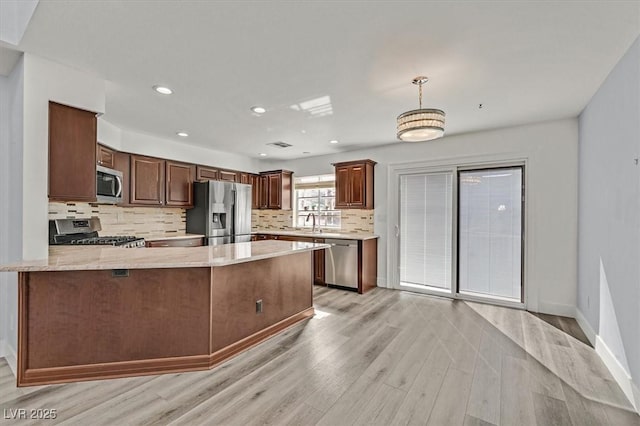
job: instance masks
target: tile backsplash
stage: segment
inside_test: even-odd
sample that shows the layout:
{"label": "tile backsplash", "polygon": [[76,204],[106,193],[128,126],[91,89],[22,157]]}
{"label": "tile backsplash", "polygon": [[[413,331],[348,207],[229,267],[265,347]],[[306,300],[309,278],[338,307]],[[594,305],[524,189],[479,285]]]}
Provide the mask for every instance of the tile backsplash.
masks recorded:
{"label": "tile backsplash", "polygon": [[[252,231],[267,230],[295,230],[299,228],[292,226],[293,211],[289,210],[252,210]],[[341,228],[335,230],[341,232],[361,234],[369,234],[374,233],[374,210],[341,210]],[[335,228],[325,228],[333,230]]]}
{"label": "tile backsplash", "polygon": [[112,235],[116,236],[125,235],[131,235],[143,237],[148,236],[169,236],[184,233],[186,229],[186,210],[179,208],[133,207],[124,207],[91,203],[71,202],[64,203],[58,202],[50,202],[48,208],[48,219],[100,217],[102,228],[100,235]]}

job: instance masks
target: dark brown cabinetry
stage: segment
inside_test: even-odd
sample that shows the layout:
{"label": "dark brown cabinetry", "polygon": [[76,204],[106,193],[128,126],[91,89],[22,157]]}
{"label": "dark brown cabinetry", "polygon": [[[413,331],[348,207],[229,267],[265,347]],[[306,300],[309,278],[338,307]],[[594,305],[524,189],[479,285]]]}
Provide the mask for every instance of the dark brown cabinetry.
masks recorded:
{"label": "dark brown cabinetry", "polygon": [[52,102],[49,102],[49,159],[48,194],[50,200],[67,201],[96,201],[96,146],[97,122],[95,113]]}
{"label": "dark brown cabinetry", "polygon": [[146,247],[150,248],[167,247],[197,247],[203,245],[203,239],[200,237],[195,237],[191,238],[169,239],[164,240],[160,240],[146,241]]}
{"label": "dark brown cabinetry", "polygon": [[130,204],[137,205],[147,205],[185,207],[193,207],[193,194],[192,187],[196,170],[194,165],[136,155],[130,155]]}
{"label": "dark brown cabinetry", "polygon": [[135,155],[131,155],[130,164],[131,171],[130,180],[130,204],[153,205],[160,206],[164,205],[165,199],[165,160],[150,157]]}
{"label": "dark brown cabinetry", "polygon": [[260,208],[290,210],[292,206],[292,176],[293,172],[285,170],[275,170],[277,171],[262,172],[261,175]]}
{"label": "dark brown cabinetry", "polygon": [[166,185],[165,204],[168,206],[193,207],[193,183],[196,171],[194,165],[170,161],[166,160]]}
{"label": "dark brown cabinetry", "polygon": [[122,201],[121,205],[125,206],[130,204],[130,178],[131,174],[130,173],[131,169],[130,164],[130,154],[126,153],[120,152],[115,151],[113,155],[113,169],[120,171],[123,175],[122,196]]}
{"label": "dark brown cabinetry", "polygon": [[350,162],[338,163],[334,163],[336,180],[336,208],[341,209],[373,209],[374,205],[374,167],[376,162],[369,160],[359,160]]}
{"label": "dark brown cabinetry", "polygon": [[237,172],[233,171],[225,170],[220,170],[219,173],[219,177],[218,179],[222,181],[237,182],[238,180],[238,176]]}
{"label": "dark brown cabinetry", "polygon": [[215,180],[219,180],[219,169],[209,167],[201,166],[196,166],[196,180],[199,181]]}
{"label": "dark brown cabinetry", "polygon": [[241,172],[237,172],[237,179],[236,181],[243,184],[251,184],[251,176],[249,173]]}
{"label": "dark brown cabinetry", "polygon": [[96,161],[97,165],[109,168],[114,168],[115,157],[115,151],[98,143],[96,151],[97,155]]}
{"label": "dark brown cabinetry", "polygon": [[261,187],[262,189],[261,179],[260,175],[252,174],[250,176],[250,183],[252,186],[252,209],[257,209],[261,208],[261,198],[262,192]]}

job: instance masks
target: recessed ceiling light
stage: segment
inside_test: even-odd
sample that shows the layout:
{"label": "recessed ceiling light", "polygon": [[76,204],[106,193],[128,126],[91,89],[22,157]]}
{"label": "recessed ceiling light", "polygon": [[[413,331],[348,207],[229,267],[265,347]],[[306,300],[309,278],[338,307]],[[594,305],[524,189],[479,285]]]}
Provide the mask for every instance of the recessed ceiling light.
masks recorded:
{"label": "recessed ceiling light", "polygon": [[330,140],[329,143],[332,144],[337,144],[340,142],[337,140]]}
{"label": "recessed ceiling light", "polygon": [[268,155],[265,153],[259,153],[259,156],[264,157]]}
{"label": "recessed ceiling light", "polygon": [[254,113],[258,114],[262,114],[266,112],[266,110],[264,107],[258,106],[255,106],[251,107],[251,109]]}
{"label": "recessed ceiling light", "polygon": [[173,92],[170,88],[162,86],[156,85],[152,87],[155,91],[161,94],[168,95],[172,94]]}
{"label": "recessed ceiling light", "polygon": [[187,137],[189,136],[188,133],[181,131],[176,133],[177,135],[178,136],[183,137]]}
{"label": "recessed ceiling light", "polygon": [[310,154],[310,152],[309,151],[306,151],[302,152],[302,154]]}

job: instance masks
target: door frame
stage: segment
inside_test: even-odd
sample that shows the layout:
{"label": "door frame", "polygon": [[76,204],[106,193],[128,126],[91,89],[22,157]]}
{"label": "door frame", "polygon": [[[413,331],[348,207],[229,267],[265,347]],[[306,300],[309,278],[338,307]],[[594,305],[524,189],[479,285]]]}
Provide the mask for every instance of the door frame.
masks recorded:
{"label": "door frame", "polygon": [[[528,265],[532,263],[528,247],[531,241],[526,237],[529,233],[530,188],[528,176],[530,172],[528,156],[514,154],[486,156],[471,156],[437,159],[429,161],[398,163],[388,165],[387,187],[388,195],[387,215],[388,219],[387,234],[389,238],[387,262],[387,279],[388,287],[399,290],[407,290],[430,295],[462,300],[474,301],[521,309],[527,309],[530,303],[537,305],[537,289],[532,289],[527,286],[529,274]],[[523,233],[521,282],[522,288],[522,301],[518,302],[468,294],[459,294],[458,289],[458,171],[479,169],[498,168],[503,167],[523,167],[523,185],[528,190],[524,190],[522,233]],[[400,176],[408,174],[433,173],[438,172],[452,172],[452,233],[451,248],[452,252],[451,273],[451,289],[442,291],[416,286],[401,286],[399,274],[400,238],[399,220],[400,198]]]}

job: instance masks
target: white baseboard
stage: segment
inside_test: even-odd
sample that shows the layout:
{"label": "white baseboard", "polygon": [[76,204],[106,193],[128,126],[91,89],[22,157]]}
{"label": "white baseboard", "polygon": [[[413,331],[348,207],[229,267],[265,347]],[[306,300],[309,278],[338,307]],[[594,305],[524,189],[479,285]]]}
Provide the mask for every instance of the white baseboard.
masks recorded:
{"label": "white baseboard", "polygon": [[388,288],[387,285],[386,279],[382,277],[377,277],[377,286],[379,287]]}
{"label": "white baseboard", "polygon": [[578,324],[588,339],[591,344],[595,347],[596,339],[596,333],[588,322],[583,314],[580,309],[576,308],[575,313],[575,318]]}
{"label": "white baseboard", "polygon": [[5,358],[11,370],[16,377],[17,375],[17,357],[15,349],[11,347],[11,345],[5,340],[0,340],[0,358]]}
{"label": "white baseboard", "polygon": [[538,303],[538,312],[541,313],[574,318],[576,314],[576,307],[573,305],[567,305],[544,301],[540,300]]}
{"label": "white baseboard", "polygon": [[609,370],[614,378],[637,412],[640,413],[640,392],[627,371],[620,363],[606,344],[599,336],[596,336],[595,350]]}

